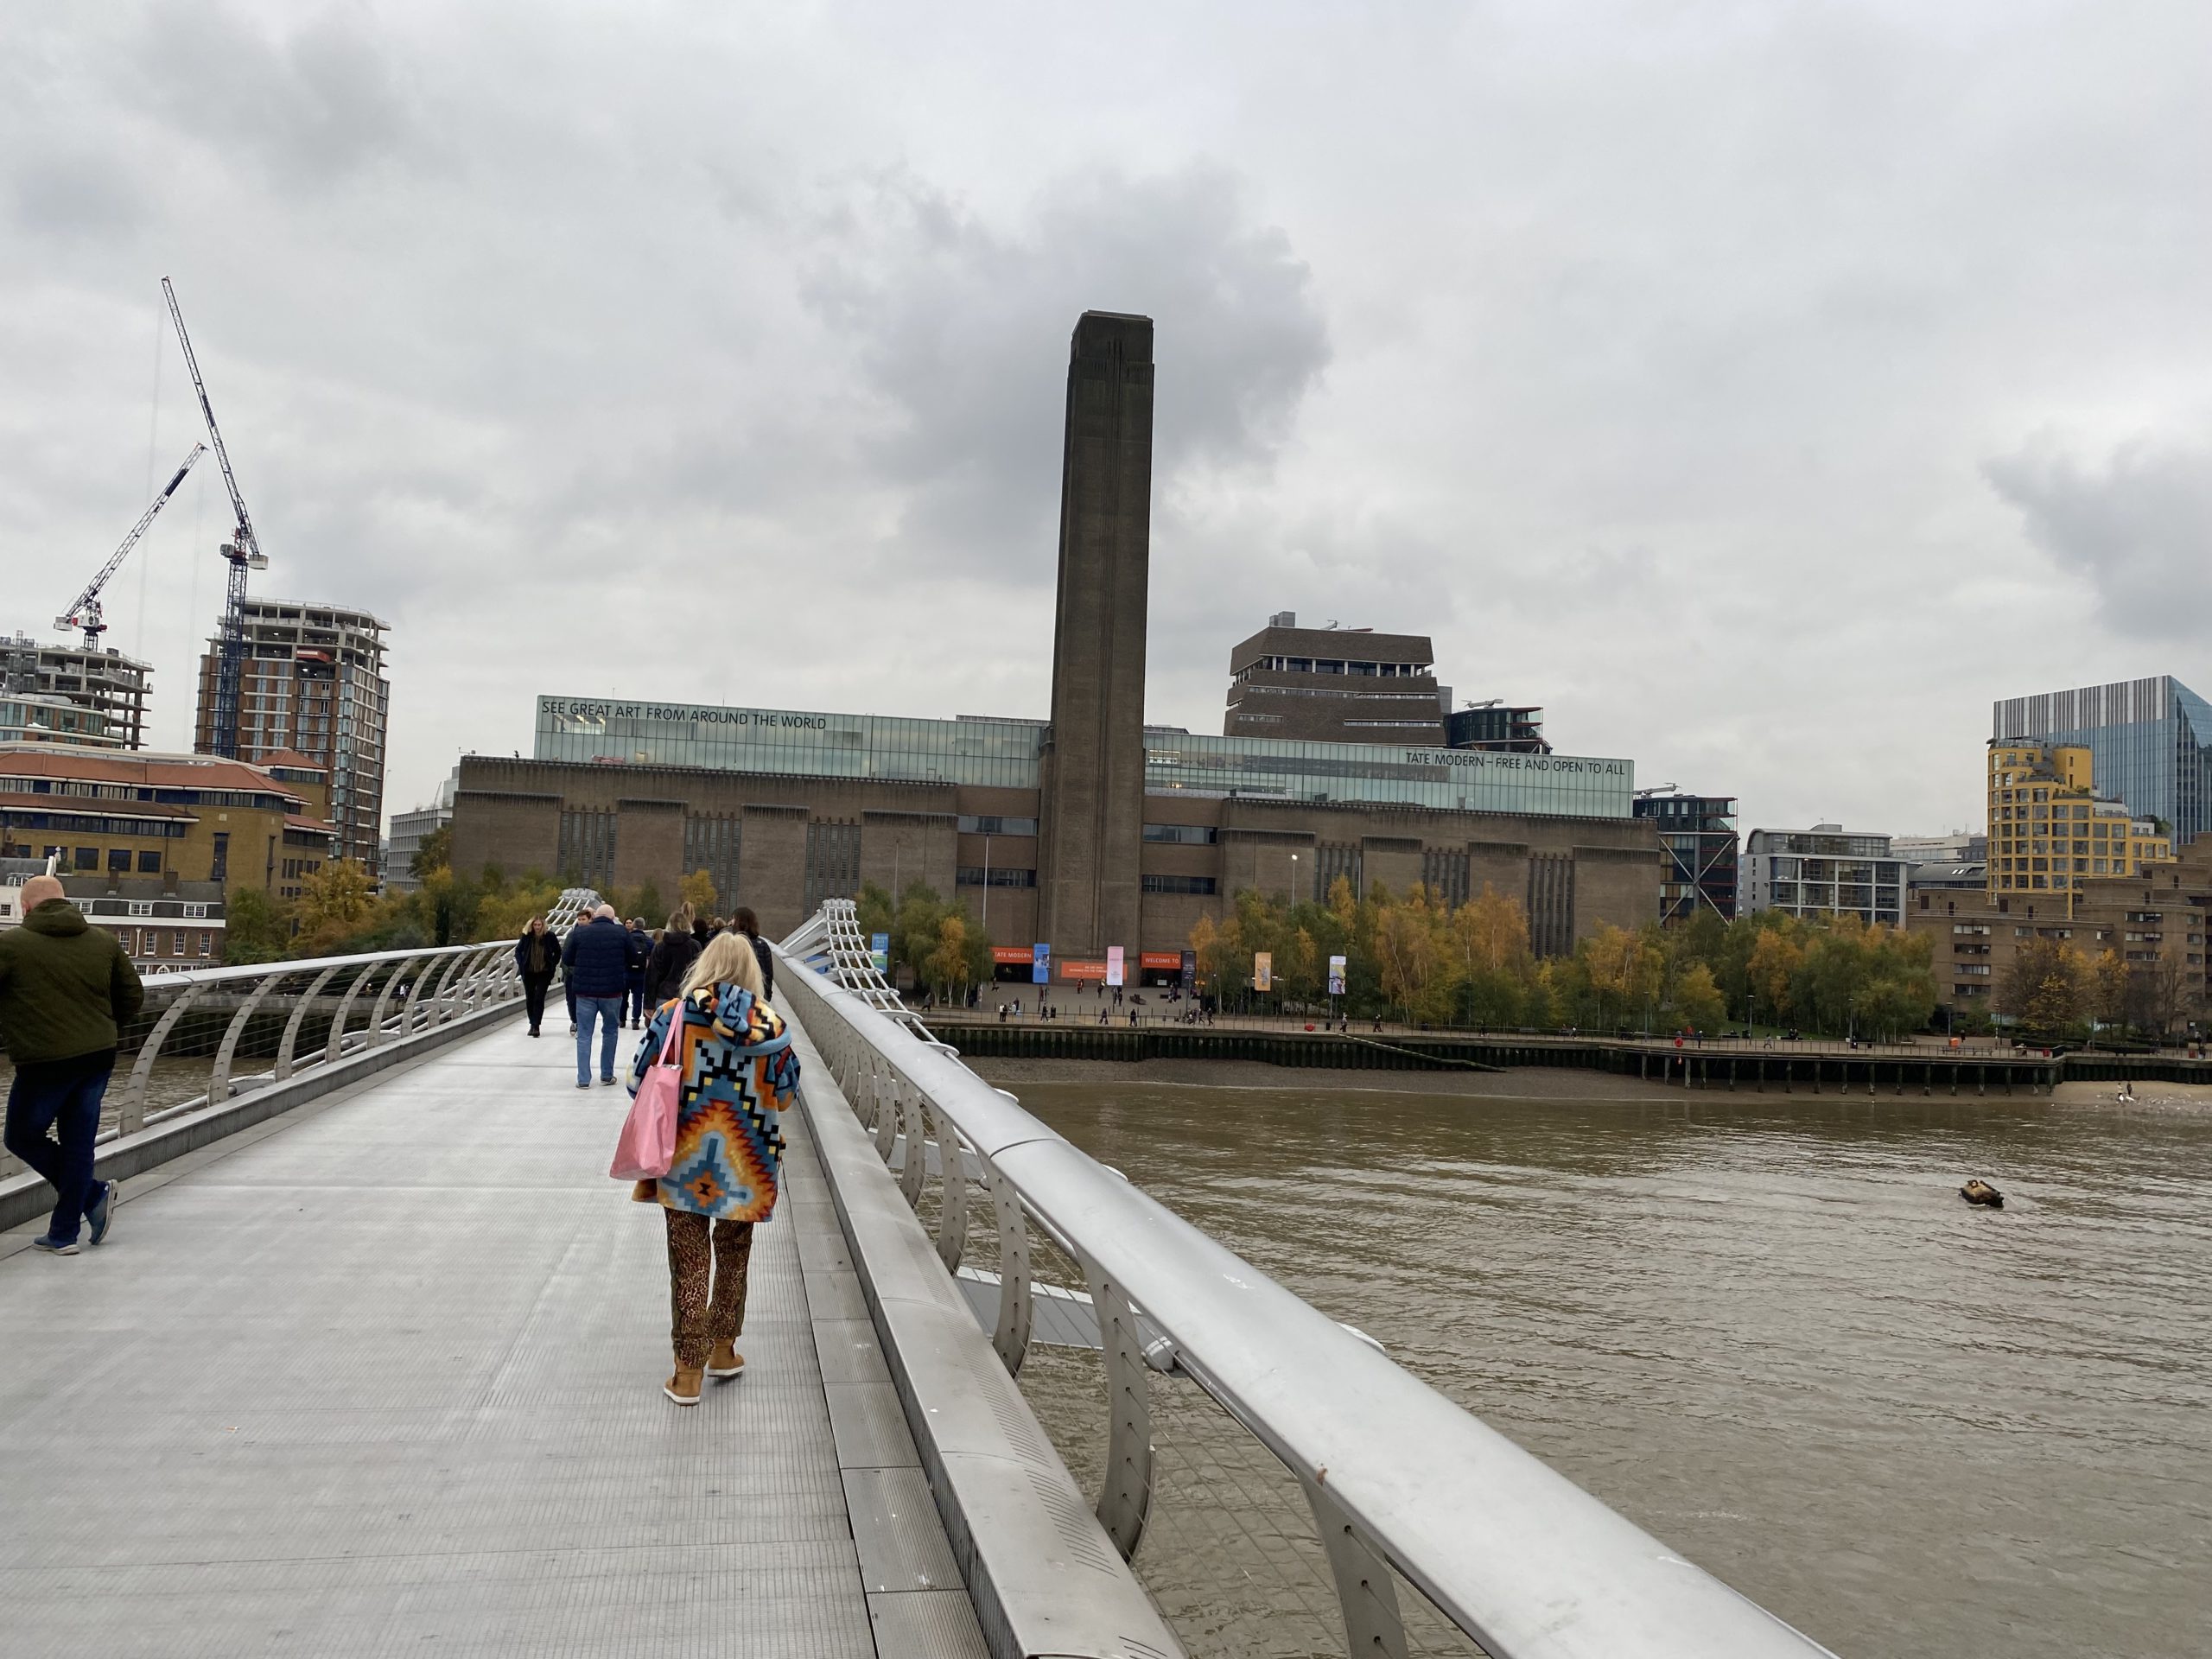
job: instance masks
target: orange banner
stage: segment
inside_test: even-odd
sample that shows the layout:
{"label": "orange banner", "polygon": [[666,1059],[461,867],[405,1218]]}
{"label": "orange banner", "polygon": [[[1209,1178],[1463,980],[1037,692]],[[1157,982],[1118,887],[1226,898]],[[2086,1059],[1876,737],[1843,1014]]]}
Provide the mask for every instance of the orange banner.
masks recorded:
{"label": "orange banner", "polygon": [[1067,982],[1084,982],[1103,983],[1106,978],[1107,964],[1103,962],[1064,961],[1056,965],[1057,976]]}
{"label": "orange banner", "polygon": [[1033,961],[1033,953],[1029,947],[1004,947],[995,946],[992,950],[995,964],[1027,966]]}
{"label": "orange banner", "polygon": [[1146,951],[1140,954],[1140,964],[1142,969],[1179,970],[1181,965],[1180,953],[1173,951]]}

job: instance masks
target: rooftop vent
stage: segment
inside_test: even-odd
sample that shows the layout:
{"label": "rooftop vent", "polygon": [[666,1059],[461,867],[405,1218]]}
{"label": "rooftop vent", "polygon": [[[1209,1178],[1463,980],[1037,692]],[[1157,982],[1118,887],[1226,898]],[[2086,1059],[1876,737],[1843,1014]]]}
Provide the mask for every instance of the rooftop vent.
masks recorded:
{"label": "rooftop vent", "polygon": [[1270,615],[1268,626],[1272,627],[1292,628],[1297,626],[1295,613],[1292,611],[1284,611]]}

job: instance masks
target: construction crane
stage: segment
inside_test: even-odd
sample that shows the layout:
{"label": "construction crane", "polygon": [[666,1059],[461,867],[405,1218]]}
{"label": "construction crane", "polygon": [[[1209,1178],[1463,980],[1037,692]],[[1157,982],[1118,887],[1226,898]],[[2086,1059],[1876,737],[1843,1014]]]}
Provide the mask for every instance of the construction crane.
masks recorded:
{"label": "construction crane", "polygon": [[206,446],[196,443],[168,484],[154,499],[102,569],[54,624],[59,630],[81,629],[86,650],[99,650],[99,635],[106,629],[99,595],[178,488],[198,459],[206,452]]}
{"label": "construction crane", "polygon": [[176,334],[202,410],[208,436],[228,490],[236,520],[234,536],[219,549],[230,566],[210,735],[213,752],[226,758],[237,757],[245,648],[244,607],[248,570],[267,569],[267,558],[260,551],[251,518],[226,449],[170,280],[165,276],[161,282]]}

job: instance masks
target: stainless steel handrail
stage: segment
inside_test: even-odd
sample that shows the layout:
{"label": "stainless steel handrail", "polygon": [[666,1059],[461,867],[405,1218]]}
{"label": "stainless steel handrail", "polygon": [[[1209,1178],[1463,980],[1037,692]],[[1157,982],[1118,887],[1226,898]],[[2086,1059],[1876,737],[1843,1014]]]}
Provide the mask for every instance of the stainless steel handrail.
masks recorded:
{"label": "stainless steel handrail", "polygon": [[[1388,1561],[1464,1631],[1502,1659],[1799,1659],[1828,1651],[1695,1566],[1074,1146],[914,1030],[779,947],[779,996],[832,1065],[887,1151],[899,1128],[908,1132],[906,1172],[919,1172],[922,1123],[952,1132],[977,1155],[1002,1236],[1029,1212],[1084,1268],[1103,1325],[1133,1306],[1160,1335],[1141,1347],[1137,1328],[1104,1332],[1113,1416],[1100,1518],[1127,1554],[1142,1531],[1151,1479],[1143,1365],[1184,1371],[1255,1435],[1302,1482],[1334,1574],[1352,1652],[1404,1652]],[[1027,1254],[1002,1255],[1001,1358],[1017,1370],[1027,1339]],[[966,1160],[940,1144],[940,1179],[965,1180]]]}

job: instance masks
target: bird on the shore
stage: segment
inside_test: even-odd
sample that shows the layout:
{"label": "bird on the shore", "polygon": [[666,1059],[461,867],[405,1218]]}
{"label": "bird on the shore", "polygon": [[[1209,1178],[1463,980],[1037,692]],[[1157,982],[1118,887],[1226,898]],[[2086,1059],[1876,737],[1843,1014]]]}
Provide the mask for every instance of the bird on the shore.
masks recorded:
{"label": "bird on the shore", "polygon": [[2002,1209],[2004,1202],[2003,1196],[1999,1191],[1978,1177],[1968,1179],[1960,1189],[1960,1195],[1971,1205]]}

